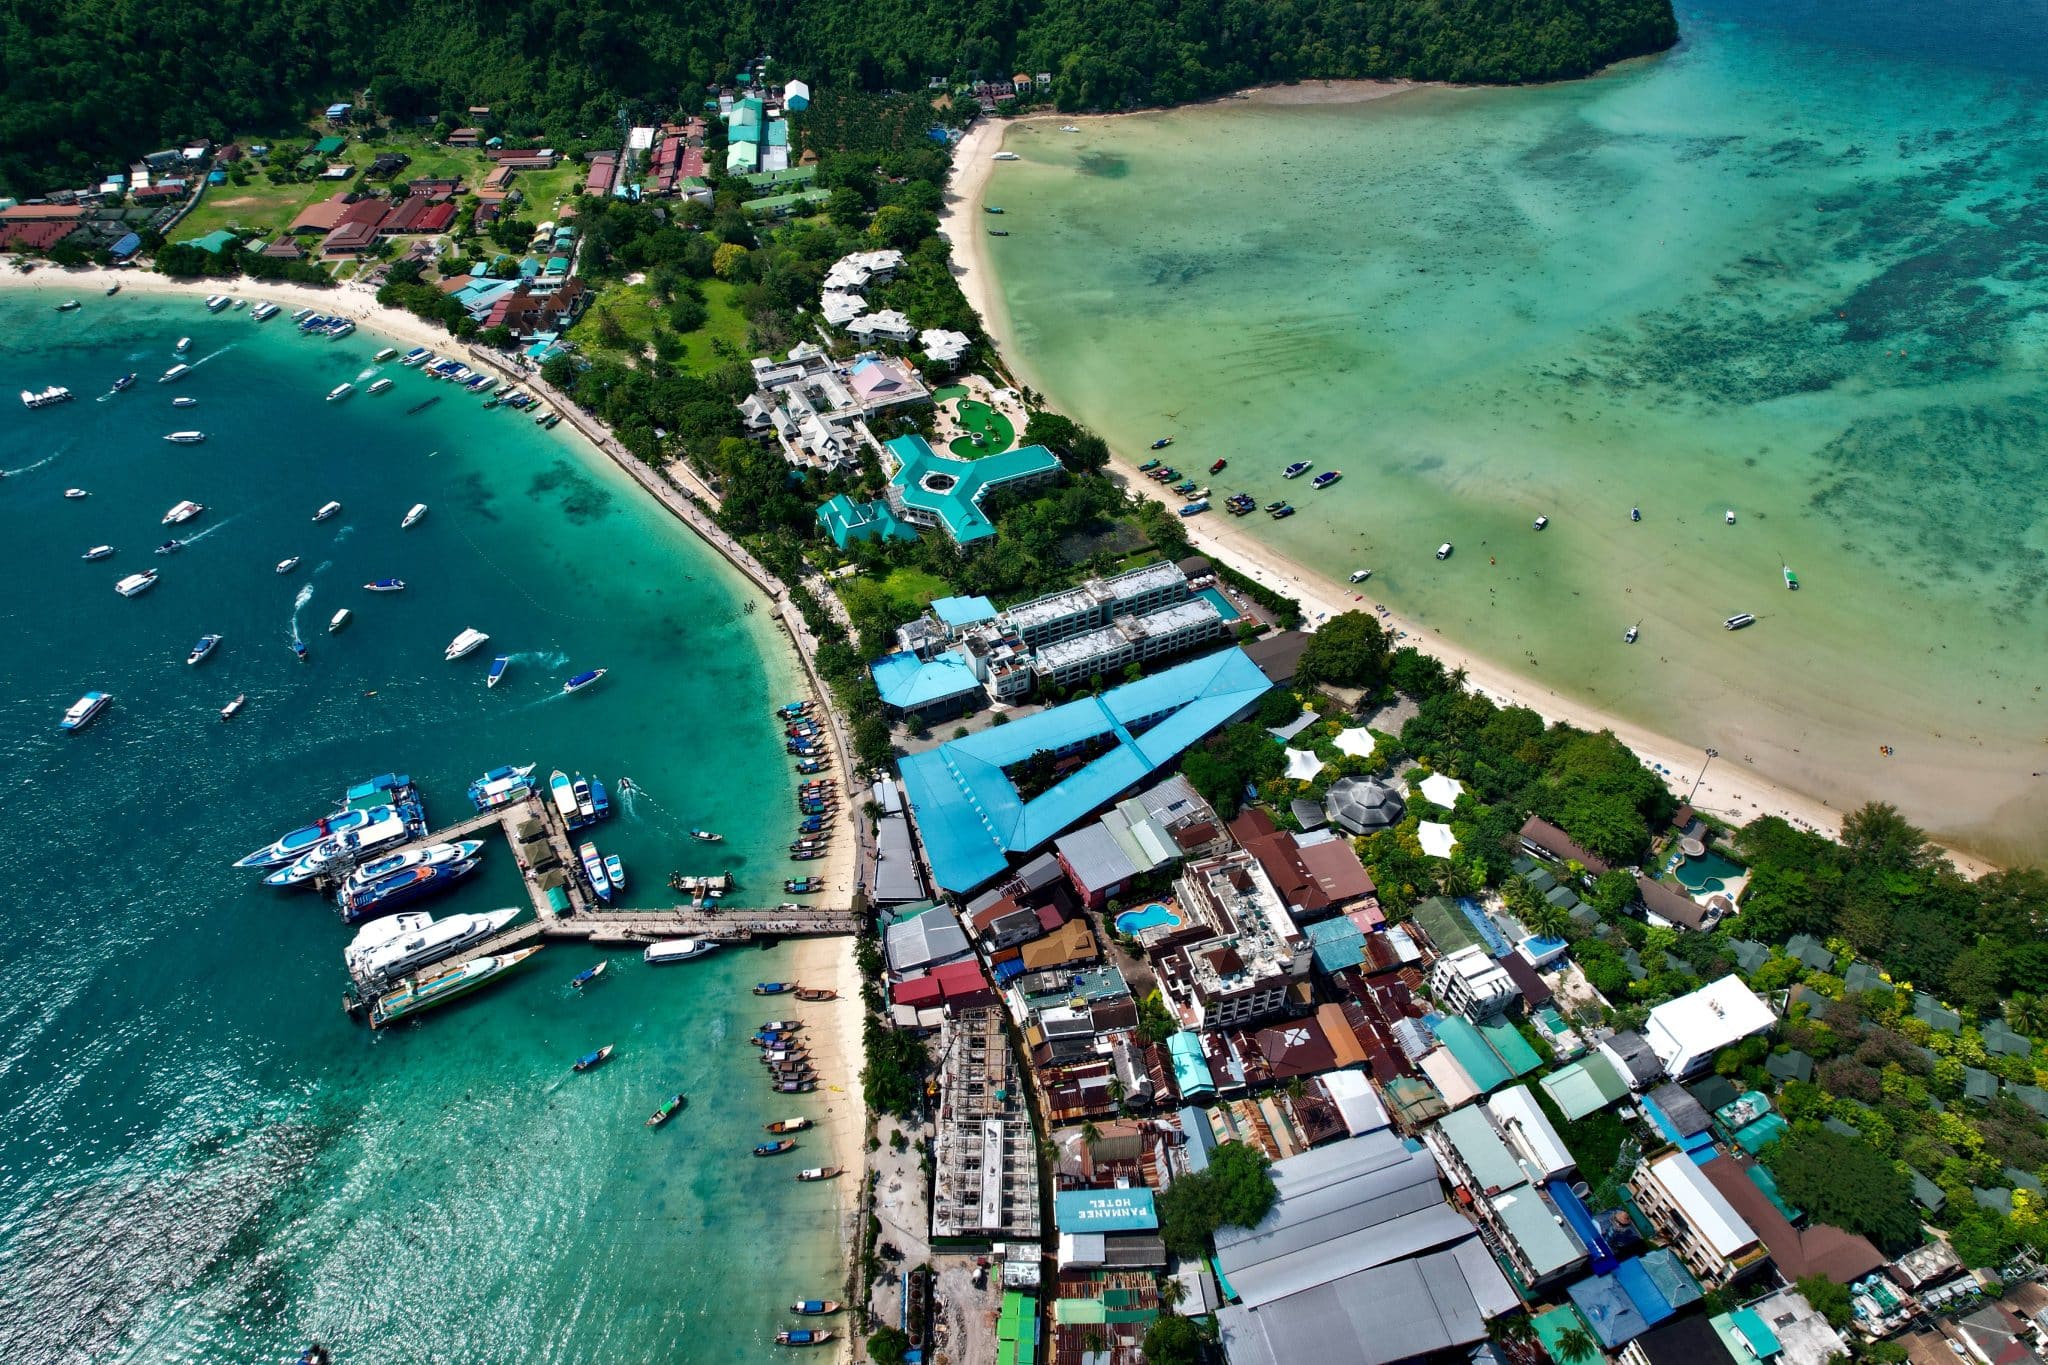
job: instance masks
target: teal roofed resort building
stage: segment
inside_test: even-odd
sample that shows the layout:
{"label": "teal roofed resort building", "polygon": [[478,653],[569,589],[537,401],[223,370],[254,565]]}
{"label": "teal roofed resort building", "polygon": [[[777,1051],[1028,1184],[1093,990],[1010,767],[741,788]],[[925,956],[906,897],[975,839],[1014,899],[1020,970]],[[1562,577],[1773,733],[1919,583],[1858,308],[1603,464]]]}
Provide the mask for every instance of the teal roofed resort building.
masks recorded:
{"label": "teal roofed resort building", "polygon": [[879,537],[884,539],[911,540],[917,538],[915,529],[898,519],[887,503],[879,500],[857,501],[839,493],[820,506],[817,513],[818,519],[837,547],[843,550],[853,543]]}
{"label": "teal roofed resort building", "polygon": [[[1166,766],[1218,728],[1248,714],[1271,685],[1243,650],[1231,647],[1075,702],[1049,709],[904,758],[899,764],[904,786],[937,885],[950,892],[968,892],[1006,871],[1010,856],[1035,851]],[[1009,771],[1040,755],[1093,754],[1092,759],[1044,791],[1028,797],[1021,793]]]}
{"label": "teal roofed resort building", "polygon": [[1063,468],[1044,446],[1033,445],[968,461],[935,452],[922,436],[912,434],[889,440],[884,446],[897,467],[885,493],[890,506],[901,519],[919,527],[942,527],[957,544],[968,544],[993,535],[996,527],[981,508],[986,497],[997,489],[1021,490],[1054,481]]}

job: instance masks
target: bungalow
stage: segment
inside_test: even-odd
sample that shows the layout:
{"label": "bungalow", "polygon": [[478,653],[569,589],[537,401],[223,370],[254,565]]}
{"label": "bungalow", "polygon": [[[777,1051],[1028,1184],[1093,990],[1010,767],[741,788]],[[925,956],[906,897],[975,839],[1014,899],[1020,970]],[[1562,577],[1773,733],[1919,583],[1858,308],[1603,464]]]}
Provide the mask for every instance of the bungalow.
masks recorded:
{"label": "bungalow", "polygon": [[364,175],[371,179],[385,179],[394,176],[410,163],[411,157],[402,153],[385,153],[377,155]]}
{"label": "bungalow", "polygon": [[523,339],[542,333],[560,333],[570,326],[589,302],[589,290],[582,280],[570,279],[559,288],[545,293],[535,293],[528,285],[520,285],[514,292],[495,298],[482,323],[486,326],[504,325],[516,336]]}
{"label": "bungalow", "polygon": [[1638,873],[1635,879],[1639,899],[1651,924],[1703,932],[1710,932],[1724,913],[1718,905],[1700,903],[1672,884],[1652,880]]}
{"label": "bungalow", "polygon": [[484,136],[482,130],[474,127],[463,127],[451,131],[446,144],[452,147],[473,148],[480,146]]}
{"label": "bungalow", "polygon": [[892,309],[861,316],[848,323],[845,330],[850,337],[861,342],[884,340],[906,343],[916,338],[917,330],[903,314]]}
{"label": "bungalow", "polygon": [[359,256],[373,249],[379,239],[377,223],[373,221],[344,221],[323,239],[321,249],[323,256],[331,257],[351,255]]}
{"label": "bungalow", "polygon": [[1537,816],[1531,816],[1520,829],[1519,838],[1523,847],[1533,855],[1559,861],[1577,862],[1589,874],[1597,876],[1611,870],[1608,862],[1580,845],[1557,826]]}
{"label": "bungalow", "polygon": [[304,260],[307,254],[304,248],[288,237],[283,237],[263,247],[258,254],[270,259],[287,260]]}
{"label": "bungalow", "polygon": [[974,343],[965,333],[943,329],[925,329],[919,334],[918,344],[928,360],[937,365],[955,367]]}

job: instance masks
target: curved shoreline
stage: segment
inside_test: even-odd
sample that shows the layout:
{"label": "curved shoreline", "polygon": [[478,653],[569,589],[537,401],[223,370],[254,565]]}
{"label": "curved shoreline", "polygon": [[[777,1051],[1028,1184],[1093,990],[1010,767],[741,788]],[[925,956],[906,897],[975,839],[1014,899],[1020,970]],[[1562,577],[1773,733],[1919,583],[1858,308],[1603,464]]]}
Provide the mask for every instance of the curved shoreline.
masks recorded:
{"label": "curved shoreline", "polygon": [[[718,527],[701,504],[717,505],[708,488],[700,495],[676,486],[678,465],[669,466],[667,481],[616,442],[599,422],[542,381],[537,371],[522,369],[502,354],[469,345],[422,318],[378,304],[371,289],[347,283],[329,288],[237,278],[183,281],[137,269],[39,267],[31,273],[0,271],[0,290],[103,298],[106,285],[119,281],[123,294],[201,298],[220,291],[348,317],[389,341],[465,356],[467,363],[484,364],[540,396],[565,416],[580,441],[602,454],[774,603],[781,633],[821,709],[829,716],[842,785],[852,780],[844,724],[814,667],[815,642],[779,581]],[[830,1141],[830,1162],[851,1174],[865,1169],[866,1114],[858,1096],[865,1056],[860,1014],[860,983],[850,939],[800,940],[795,945],[796,971],[814,975],[839,992],[840,1000],[820,1016],[827,1042],[819,1048],[841,1071],[827,1089],[855,1097],[855,1118],[820,1119],[816,1129]],[[860,844],[857,817],[850,799],[845,803],[849,838],[836,842],[819,875],[851,896]],[[860,1180],[839,1181],[840,1249],[850,1265]],[[779,699],[751,699],[771,705]]]}
{"label": "curved shoreline", "polygon": [[[1586,730],[1610,730],[1645,762],[1665,767],[1674,792],[1697,808],[1738,825],[1771,813],[1838,839],[1844,811],[1825,798],[1768,776],[1730,747],[1717,761],[1707,761],[1701,748],[1608,713],[1590,702],[1563,694],[1446,639],[1441,630],[1397,613],[1255,538],[1232,522],[1201,515],[1185,522],[1191,542],[1200,551],[1223,558],[1255,580],[1299,601],[1309,623],[1345,610],[1376,610],[1384,626],[1451,668],[1463,669],[1472,689],[1503,705],[1527,707],[1548,722],[1565,722]],[[1013,120],[988,119],[976,124],[959,144],[941,215],[941,231],[955,249],[954,276],[1017,383],[1041,387],[1020,348],[981,234],[974,228],[1001,149],[1011,128],[1057,121],[1076,123],[1139,115],[1037,116]],[[1111,473],[1127,490],[1172,508],[1178,505],[1166,490],[1136,476],[1140,459],[1112,445]],[[1273,91],[1253,92],[1255,102],[1271,104],[1353,103],[1400,94],[1417,87],[1409,85],[1377,91],[1333,90],[1324,98],[1272,98]],[[1957,869],[1976,877],[1998,865],[1952,844],[1942,845]],[[1772,745],[1758,739],[1752,749],[1768,755]]]}

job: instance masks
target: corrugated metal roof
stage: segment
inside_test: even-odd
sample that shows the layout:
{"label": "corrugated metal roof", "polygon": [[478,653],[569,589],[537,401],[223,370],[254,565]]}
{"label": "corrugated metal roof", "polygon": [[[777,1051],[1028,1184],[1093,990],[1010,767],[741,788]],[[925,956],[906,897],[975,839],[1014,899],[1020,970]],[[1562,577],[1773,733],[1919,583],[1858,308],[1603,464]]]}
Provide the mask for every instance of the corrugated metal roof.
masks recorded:
{"label": "corrugated metal roof", "polygon": [[1260,1306],[1229,1307],[1217,1314],[1223,1342],[1232,1365],[1295,1365],[1307,1361],[1338,1361],[1373,1365],[1427,1355],[1485,1338],[1485,1307],[1510,1291],[1492,1262],[1445,1252],[1359,1271]]}
{"label": "corrugated metal roof", "polygon": [[1509,1082],[1513,1075],[1475,1026],[1461,1016],[1447,1015],[1433,1025],[1433,1031],[1482,1093],[1489,1092]]}

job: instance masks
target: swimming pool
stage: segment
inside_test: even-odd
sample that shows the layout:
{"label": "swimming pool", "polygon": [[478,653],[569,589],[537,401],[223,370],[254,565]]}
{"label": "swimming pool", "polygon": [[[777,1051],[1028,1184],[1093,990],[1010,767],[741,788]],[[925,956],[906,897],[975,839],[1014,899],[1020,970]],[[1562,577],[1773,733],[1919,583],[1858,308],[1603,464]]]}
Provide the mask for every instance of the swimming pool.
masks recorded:
{"label": "swimming pool", "polygon": [[1224,622],[1236,621],[1242,615],[1219,587],[1209,587],[1202,590],[1196,595],[1214,604]]}
{"label": "swimming pool", "polygon": [[1120,934],[1133,935],[1144,929],[1163,926],[1178,928],[1183,922],[1175,910],[1161,903],[1152,903],[1140,909],[1120,913],[1115,920],[1115,927]]}
{"label": "swimming pool", "polygon": [[1739,878],[1744,874],[1744,868],[1717,854],[1710,852],[1701,857],[1686,857],[1673,870],[1671,875],[1691,892],[1724,892],[1729,881]]}

